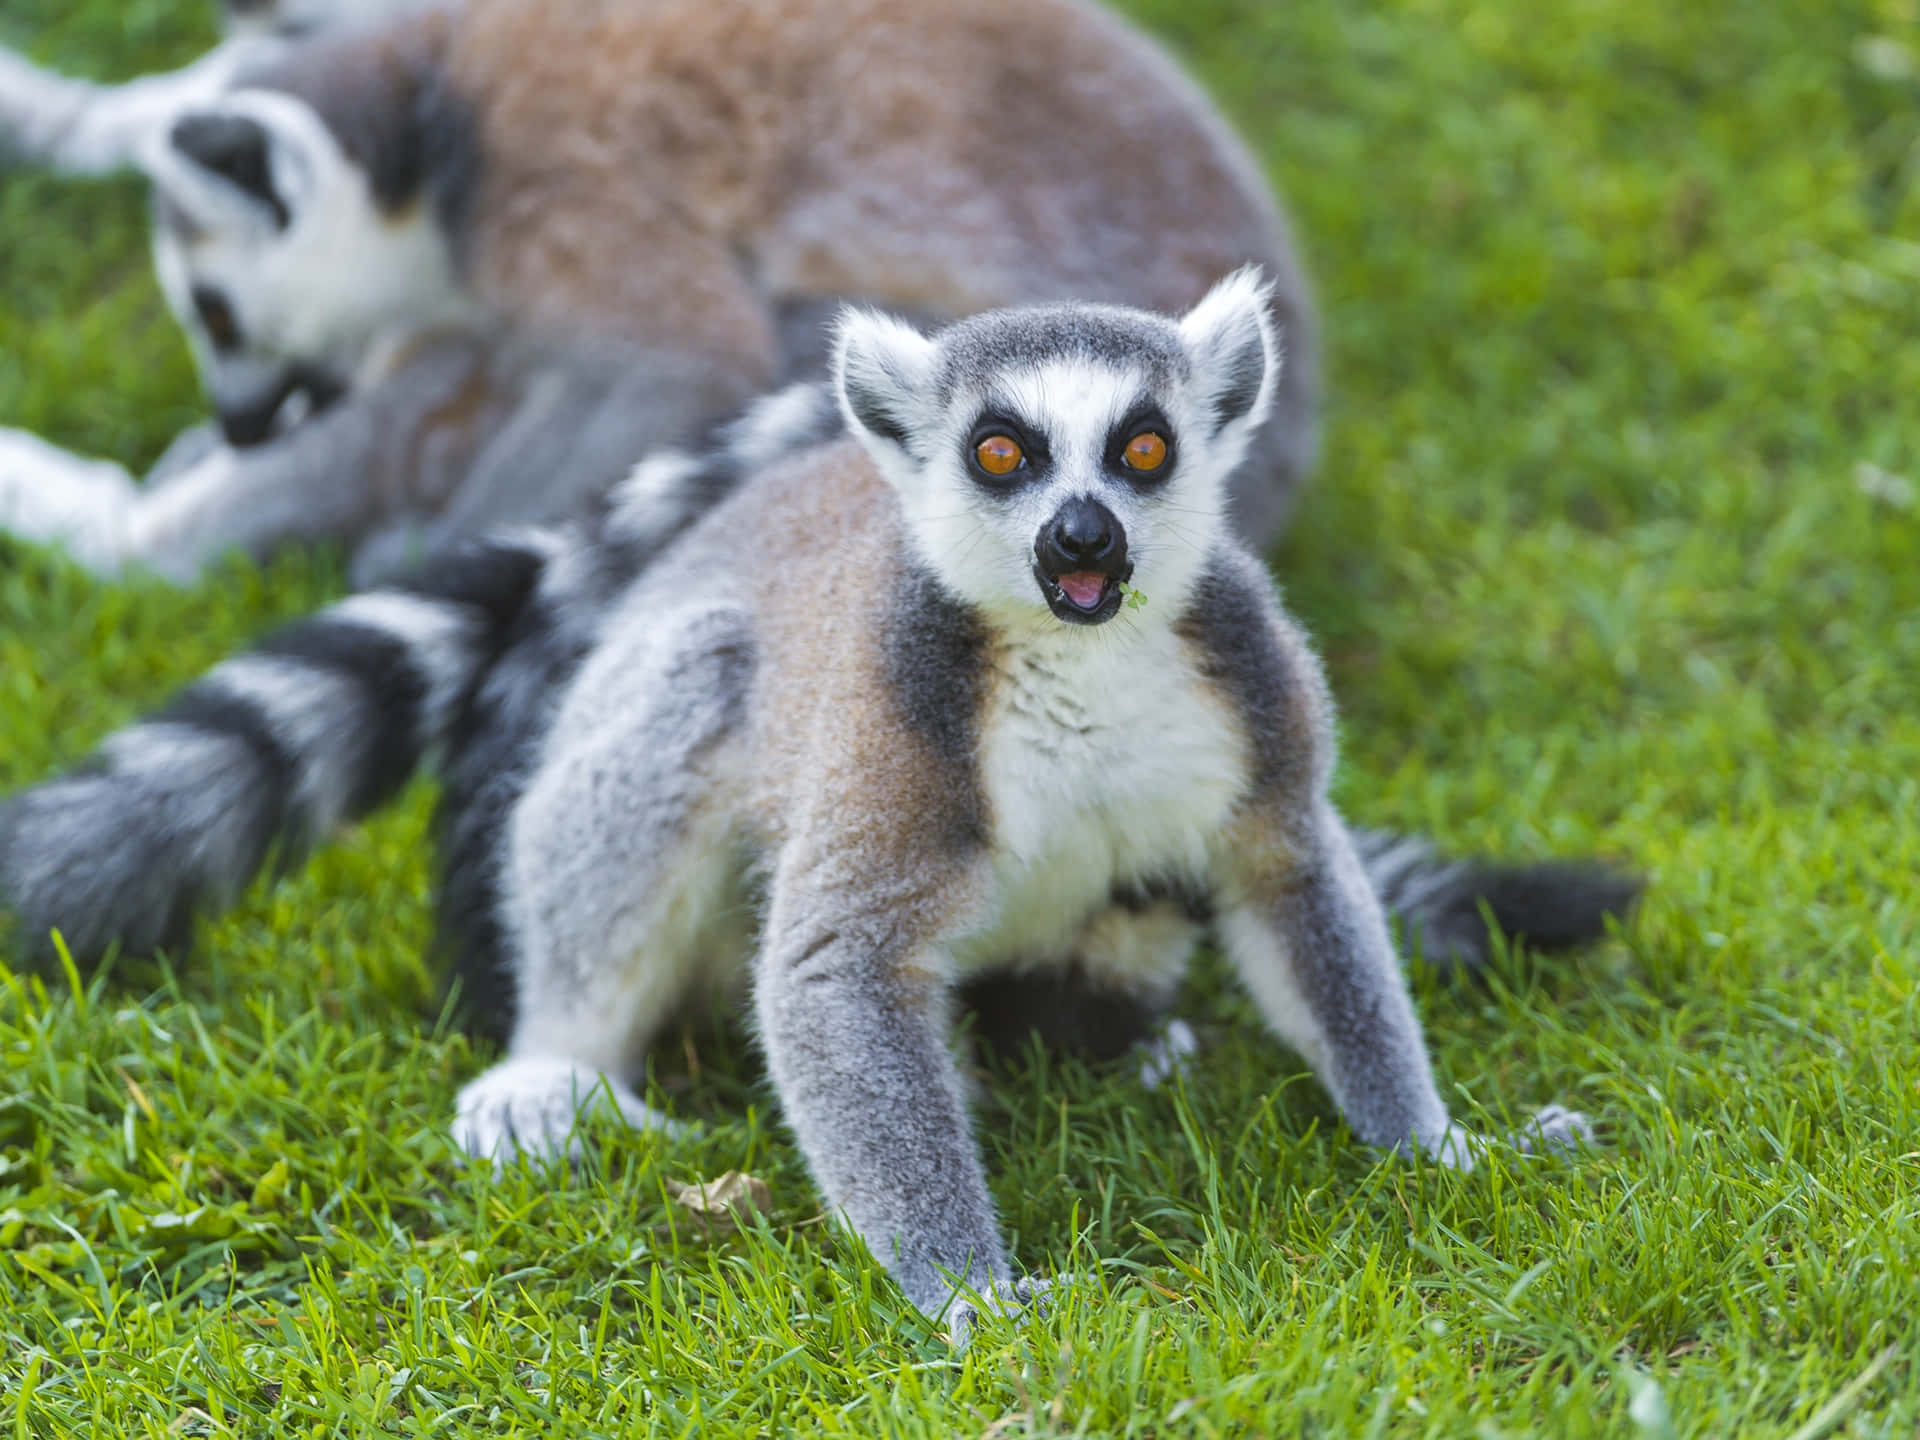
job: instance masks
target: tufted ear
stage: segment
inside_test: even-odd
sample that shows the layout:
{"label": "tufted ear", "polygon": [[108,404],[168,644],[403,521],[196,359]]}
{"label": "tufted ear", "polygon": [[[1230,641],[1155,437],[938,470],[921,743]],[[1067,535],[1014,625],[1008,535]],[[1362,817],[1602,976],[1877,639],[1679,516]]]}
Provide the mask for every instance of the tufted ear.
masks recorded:
{"label": "tufted ear", "polygon": [[935,345],[910,326],[878,311],[843,309],[837,323],[833,362],[835,383],[842,409],[861,440],[880,458],[894,451],[912,457],[912,433],[926,418],[926,387],[932,375]]}
{"label": "tufted ear", "polygon": [[1203,394],[1214,412],[1216,433],[1241,420],[1251,429],[1263,418],[1281,362],[1270,313],[1271,286],[1257,266],[1246,266],[1221,279],[1178,323]]}
{"label": "tufted ear", "polygon": [[280,230],[287,228],[290,217],[287,204],[274,185],[271,157],[271,139],[264,124],[251,116],[212,110],[187,112],[172,125],[169,135],[171,147],[206,173],[230,185],[271,214]]}

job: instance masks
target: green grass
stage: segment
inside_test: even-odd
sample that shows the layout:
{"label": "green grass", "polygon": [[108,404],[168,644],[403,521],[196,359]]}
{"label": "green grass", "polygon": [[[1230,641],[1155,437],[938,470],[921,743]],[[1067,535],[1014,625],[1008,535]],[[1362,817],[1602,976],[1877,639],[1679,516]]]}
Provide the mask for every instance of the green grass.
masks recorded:
{"label": "green grass", "polygon": [[[1210,969],[1187,1000],[1211,1042],[1182,1092],[1145,1096],[1125,1073],[1033,1064],[999,1079],[979,1125],[1020,1259],[1080,1277],[1045,1319],[991,1325],[960,1360],[820,1212],[739,1031],[665,1047],[656,1084],[705,1134],[673,1145],[607,1133],[581,1175],[489,1174],[457,1159],[442,1133],[453,1088],[485,1058],[425,1020],[427,789],[218,924],[181,974],[132,969],[83,988],[10,976],[0,1000],[0,1434],[882,1434],[1915,1436],[1920,1396],[1920,512],[1865,493],[1860,466],[1920,476],[1920,9],[1910,0],[1574,0],[1544,8],[1512,0],[1135,0],[1245,128],[1288,193],[1326,304],[1335,392],[1321,482],[1277,562],[1328,654],[1346,722],[1342,799],[1352,813],[1493,852],[1612,854],[1651,875],[1648,903],[1618,942],[1561,963],[1509,957],[1485,987],[1421,986],[1436,1062],[1453,1105],[1486,1126],[1553,1099],[1597,1114],[1605,1145],[1572,1163],[1497,1163],[1468,1178],[1377,1160],[1344,1136],[1323,1094]],[[0,176],[0,420],[140,464],[196,409],[191,373],[146,272],[139,188]],[[40,778],[256,630],[338,588],[338,558],[290,557],[265,575],[234,565],[198,593],[96,585],[17,547],[0,557],[0,787]],[[74,68],[111,75],[194,54],[208,19],[184,0],[5,0],[0,36]],[[735,1167],[770,1181],[773,1214],[745,1237],[703,1237],[666,1200],[666,1184]]]}

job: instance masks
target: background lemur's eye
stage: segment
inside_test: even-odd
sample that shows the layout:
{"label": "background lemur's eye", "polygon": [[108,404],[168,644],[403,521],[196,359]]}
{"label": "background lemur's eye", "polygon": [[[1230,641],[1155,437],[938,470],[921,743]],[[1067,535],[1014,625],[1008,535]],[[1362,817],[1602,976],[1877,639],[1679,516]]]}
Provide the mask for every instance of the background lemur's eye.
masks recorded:
{"label": "background lemur's eye", "polygon": [[1013,473],[1026,463],[1024,452],[1018,442],[1005,434],[993,434],[982,439],[976,444],[974,452],[976,463],[989,475],[1004,476]]}
{"label": "background lemur's eye", "polygon": [[217,352],[227,353],[237,348],[241,341],[240,330],[229,303],[219,291],[203,286],[194,286],[191,292],[191,300],[209,340]]}
{"label": "background lemur's eye", "polygon": [[1144,431],[1127,440],[1122,453],[1124,463],[1131,469],[1142,472],[1151,472],[1159,469],[1167,460],[1168,444],[1163,435],[1153,431]]}

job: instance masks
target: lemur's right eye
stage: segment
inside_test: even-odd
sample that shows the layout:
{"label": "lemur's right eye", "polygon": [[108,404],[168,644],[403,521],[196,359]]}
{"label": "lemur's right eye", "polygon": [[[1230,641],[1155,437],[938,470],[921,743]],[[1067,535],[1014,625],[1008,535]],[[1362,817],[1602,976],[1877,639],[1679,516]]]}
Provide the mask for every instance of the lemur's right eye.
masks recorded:
{"label": "lemur's right eye", "polygon": [[989,475],[1002,477],[1013,473],[1027,464],[1026,457],[1020,444],[1009,435],[995,433],[980,439],[974,447],[974,458],[979,467]]}

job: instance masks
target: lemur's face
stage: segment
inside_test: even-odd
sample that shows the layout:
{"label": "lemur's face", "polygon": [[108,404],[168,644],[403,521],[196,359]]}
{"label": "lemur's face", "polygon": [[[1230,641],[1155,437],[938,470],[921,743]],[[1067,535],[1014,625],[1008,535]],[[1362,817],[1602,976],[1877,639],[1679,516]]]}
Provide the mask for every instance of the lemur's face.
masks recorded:
{"label": "lemur's face", "polygon": [[191,346],[210,397],[232,444],[257,444],[340,398],[379,341],[448,309],[458,291],[445,239],[423,206],[390,216],[376,203],[365,170],[350,159],[313,109],[290,95],[243,89],[181,116],[142,158],[155,187],[154,254],[162,289]]}
{"label": "lemur's face", "polygon": [[913,545],[952,591],[998,617],[1050,616],[1069,625],[1098,626],[1113,620],[1137,591],[1144,616],[1176,617],[1226,524],[1227,480],[1265,410],[1275,367],[1265,287],[1245,271],[1225,281],[1181,321],[1117,308],[1053,307],[992,313],[959,323],[930,340],[882,316],[852,315],[843,322],[838,368],[844,406],[855,429],[900,495]]}

